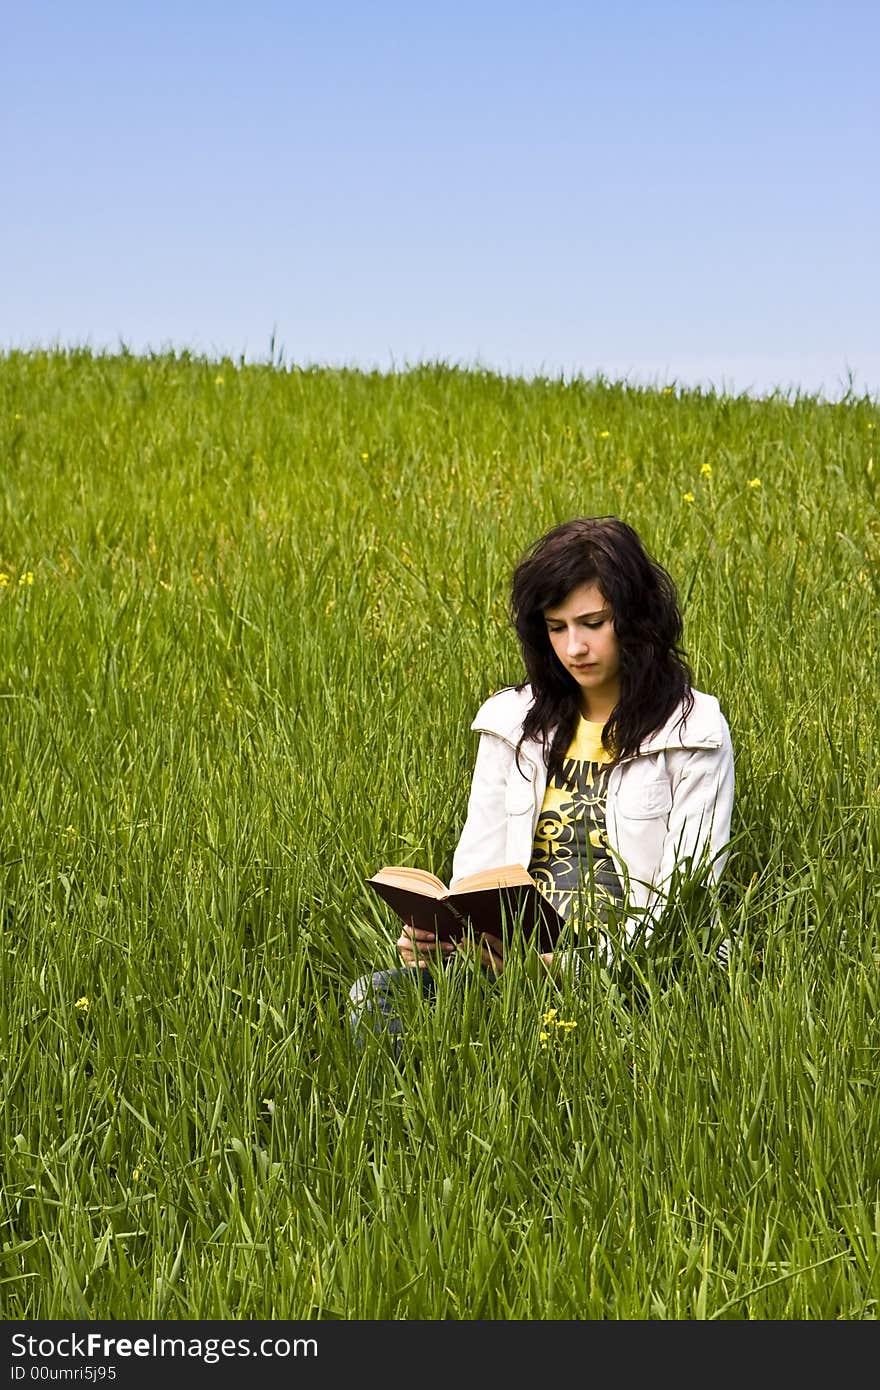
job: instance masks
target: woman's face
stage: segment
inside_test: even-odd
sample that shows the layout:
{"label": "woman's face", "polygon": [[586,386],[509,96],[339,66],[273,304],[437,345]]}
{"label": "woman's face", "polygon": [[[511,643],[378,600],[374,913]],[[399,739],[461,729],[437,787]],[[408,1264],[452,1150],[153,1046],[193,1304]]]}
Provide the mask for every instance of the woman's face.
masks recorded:
{"label": "woman's face", "polygon": [[611,610],[601,591],[595,583],[586,583],[573,588],[561,603],[543,610],[552,649],[565,670],[571,675],[581,689],[582,707],[587,718],[606,721],[618,701],[620,692],[620,668],[618,643]]}

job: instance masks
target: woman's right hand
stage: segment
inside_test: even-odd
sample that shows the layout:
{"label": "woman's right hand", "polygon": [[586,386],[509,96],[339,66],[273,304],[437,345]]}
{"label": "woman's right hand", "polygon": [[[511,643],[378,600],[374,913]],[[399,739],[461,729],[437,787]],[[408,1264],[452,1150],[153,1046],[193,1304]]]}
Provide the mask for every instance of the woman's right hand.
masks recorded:
{"label": "woman's right hand", "polygon": [[454,953],[456,948],[453,942],[439,941],[435,933],[406,924],[396,942],[397,949],[406,966],[424,968]]}

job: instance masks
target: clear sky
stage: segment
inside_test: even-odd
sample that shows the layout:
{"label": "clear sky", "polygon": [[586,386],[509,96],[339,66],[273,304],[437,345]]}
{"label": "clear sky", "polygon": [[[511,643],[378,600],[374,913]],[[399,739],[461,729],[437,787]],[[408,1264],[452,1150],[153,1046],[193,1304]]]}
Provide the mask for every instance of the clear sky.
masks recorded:
{"label": "clear sky", "polygon": [[0,131],[4,203],[0,226],[0,348],[65,345],[137,351],[187,348],[200,354],[268,360],[271,340],[286,363],[401,368],[427,359],[522,373],[593,375],[752,392],[797,388],[839,399],[850,377],[856,394],[880,395],[880,4],[875,0],[532,0],[451,0],[425,6],[416,0],[175,0],[35,2],[6,8],[0,42]]}

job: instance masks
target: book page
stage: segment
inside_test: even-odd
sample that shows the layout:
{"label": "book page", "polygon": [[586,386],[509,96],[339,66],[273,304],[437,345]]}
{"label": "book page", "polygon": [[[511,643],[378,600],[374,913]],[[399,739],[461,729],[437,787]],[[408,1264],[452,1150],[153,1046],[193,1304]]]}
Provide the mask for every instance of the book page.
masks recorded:
{"label": "book page", "polygon": [[440,879],[428,871],[408,866],[384,866],[373,876],[372,881],[385,883],[407,889],[426,896],[439,898],[446,895],[447,889]]}
{"label": "book page", "polygon": [[483,888],[515,886],[532,884],[534,881],[525,867],[519,864],[514,864],[494,868],[463,877],[456,882],[455,893],[474,891]]}

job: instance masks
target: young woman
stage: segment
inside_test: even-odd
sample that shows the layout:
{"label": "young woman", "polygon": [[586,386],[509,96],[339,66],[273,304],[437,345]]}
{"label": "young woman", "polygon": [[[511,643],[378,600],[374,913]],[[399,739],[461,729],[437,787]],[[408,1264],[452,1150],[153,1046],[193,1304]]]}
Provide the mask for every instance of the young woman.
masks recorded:
{"label": "young woman", "polygon": [[[614,517],[573,519],[552,529],[531,546],[512,574],[511,611],[527,679],[486,699],[471,725],[479,740],[466,818],[453,859],[451,887],[463,876],[507,864],[522,863],[569,923],[575,947],[606,950],[617,933],[648,939],[674,883],[684,878],[716,883],[727,858],[734,789],[733,756],[728,726],[715,697],[696,690],[680,644],[682,625],[674,584],[667,572],[648,555],[634,529]],[[396,943],[404,968],[364,976],[351,990],[354,1034],[365,1024],[401,1034],[395,999],[400,989],[413,984],[427,994],[433,990],[431,970],[461,947],[436,941],[431,934],[406,926]],[[485,935],[477,946],[482,964],[496,973],[505,967],[502,941]]]}

